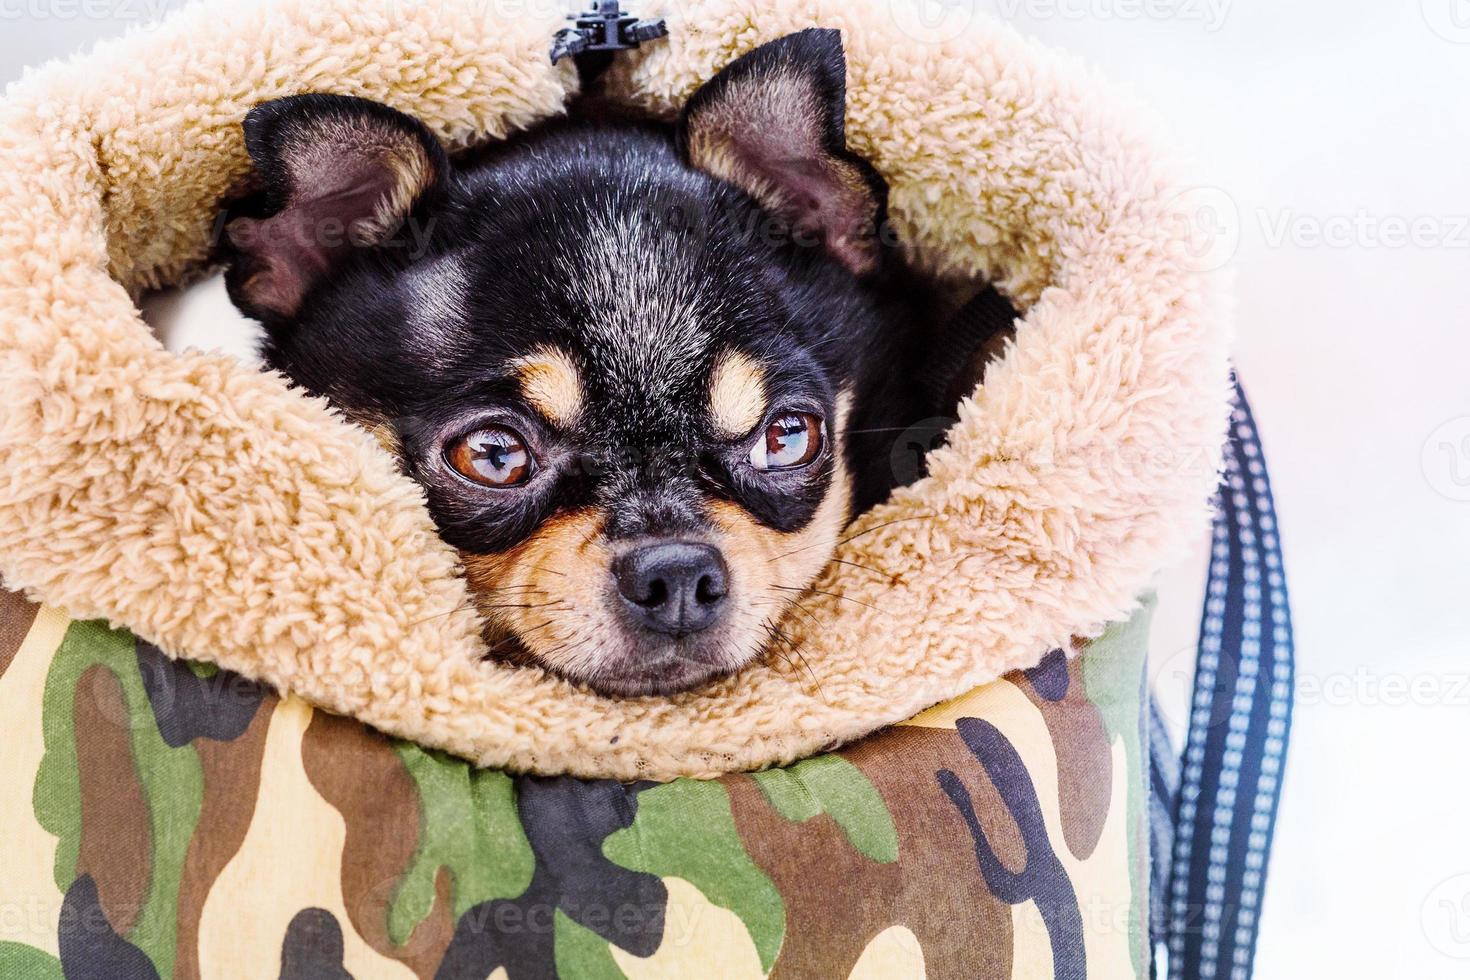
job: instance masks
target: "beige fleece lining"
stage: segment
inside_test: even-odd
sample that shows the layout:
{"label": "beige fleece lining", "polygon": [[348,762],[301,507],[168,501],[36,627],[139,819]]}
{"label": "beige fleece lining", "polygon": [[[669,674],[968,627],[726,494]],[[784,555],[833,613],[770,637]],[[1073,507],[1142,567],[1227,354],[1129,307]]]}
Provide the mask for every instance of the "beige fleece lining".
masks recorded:
{"label": "beige fleece lining", "polygon": [[530,669],[480,663],[484,649],[454,554],[435,534],[418,491],[368,435],[274,377],[220,355],[165,353],[138,316],[138,291],[198,275],[208,254],[218,201],[249,174],[238,123],[256,102],[301,91],[336,91],[381,100],[417,116],[454,147],[556,114],[576,82],[571,66],[547,63],[555,10],[496,20],[485,3],[362,5],[346,0],[273,0],[189,8],[164,23],[27,78],[0,107],[0,577],[76,617],[108,617],[171,651],[213,661],[379,727],[493,766],[612,777],[699,775],[788,761],[909,716],[1129,613],[1139,591],[1203,521],[1226,414],[1225,332],[1211,285],[1194,268],[1174,203],[1178,190],[1108,88],[1086,72],[982,17],[969,34],[938,45],[907,36],[886,6],[832,1],[693,0],[669,7],[671,36],[624,58],[610,82],[627,102],[666,116],[722,65],[760,43],[812,24],[843,28],[849,63],[849,140],[889,179],[891,215],[917,266],[946,276],[993,278],[1026,312],[1016,341],[990,370],[924,478],[858,521],[798,615],[784,625],[803,657],[775,657],[711,688],[670,699],[607,701]]}

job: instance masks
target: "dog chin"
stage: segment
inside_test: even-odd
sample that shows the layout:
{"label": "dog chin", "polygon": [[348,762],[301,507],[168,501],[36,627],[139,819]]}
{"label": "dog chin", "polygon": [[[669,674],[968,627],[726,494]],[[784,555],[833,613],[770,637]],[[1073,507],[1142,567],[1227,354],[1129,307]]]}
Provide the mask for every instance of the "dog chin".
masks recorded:
{"label": "dog chin", "polygon": [[579,680],[600,694],[607,697],[629,698],[649,696],[656,697],[668,696],[693,689],[732,673],[736,668],[674,660],[667,660],[657,664],[618,673],[605,673]]}
{"label": "dog chin", "polygon": [[568,680],[585,685],[600,695],[611,697],[661,697],[688,691],[736,672],[754,659],[754,651],[737,656],[724,644],[712,638],[691,637],[680,640],[646,637],[630,638],[619,652],[611,653],[598,663],[552,668]]}

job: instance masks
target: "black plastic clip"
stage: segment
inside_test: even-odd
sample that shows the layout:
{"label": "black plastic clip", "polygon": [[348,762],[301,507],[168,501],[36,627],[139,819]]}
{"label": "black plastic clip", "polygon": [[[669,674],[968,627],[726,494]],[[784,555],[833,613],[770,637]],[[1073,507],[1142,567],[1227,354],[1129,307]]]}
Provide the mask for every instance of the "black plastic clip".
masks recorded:
{"label": "black plastic clip", "polygon": [[564,57],[578,55],[586,51],[614,51],[635,48],[644,42],[667,36],[668,29],[664,20],[642,20],[623,11],[618,0],[597,0],[595,8],[568,17],[575,25],[558,31],[554,37],[550,51],[550,61],[554,64]]}

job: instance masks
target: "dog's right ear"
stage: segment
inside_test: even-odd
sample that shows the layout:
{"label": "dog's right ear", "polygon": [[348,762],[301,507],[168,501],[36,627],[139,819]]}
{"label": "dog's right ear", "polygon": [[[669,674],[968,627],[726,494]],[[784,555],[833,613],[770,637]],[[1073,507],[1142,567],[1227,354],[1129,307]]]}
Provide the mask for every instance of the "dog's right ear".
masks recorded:
{"label": "dog's right ear", "polygon": [[815,237],[837,261],[859,277],[875,272],[881,257],[878,231],[885,221],[886,185],[871,165],[848,149],[845,136],[846,64],[840,32],[830,29],[809,28],[761,45],[728,65],[694,93],[683,108],[677,135],[691,165],[738,187],[801,233]]}
{"label": "dog's right ear", "polygon": [[445,183],[449,163],[442,146],[420,121],[381,104],[347,96],[311,94],[273,100],[255,107],[244,120],[246,148],[256,168],[261,194],[257,217],[236,217],[225,226],[225,244],[231,266],[226,278],[231,299],[247,314],[271,323],[296,317],[308,292],[354,250],[375,247],[397,233],[417,205]]}

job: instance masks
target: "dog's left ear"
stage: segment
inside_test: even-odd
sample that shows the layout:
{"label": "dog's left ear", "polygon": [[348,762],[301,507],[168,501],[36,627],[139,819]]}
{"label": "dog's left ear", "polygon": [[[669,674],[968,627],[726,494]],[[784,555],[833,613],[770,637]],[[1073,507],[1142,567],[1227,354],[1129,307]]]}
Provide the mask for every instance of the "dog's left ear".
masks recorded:
{"label": "dog's left ear", "polygon": [[846,62],[838,30],[811,28],[768,43],[732,62],[695,92],[684,108],[678,126],[680,143],[691,165],[739,187],[801,234],[818,237],[830,254],[859,277],[873,272],[880,262],[878,231],[885,217],[886,187],[874,169],[846,147],[844,119]]}
{"label": "dog's left ear", "polygon": [[231,268],[226,278],[231,297],[246,313],[270,323],[295,318],[311,290],[354,251],[377,247],[397,233],[415,207],[444,183],[449,166],[445,151],[422,123],[387,106],[359,98],[325,94],[305,94],[268,101],[251,110],[243,124],[247,151],[254,163],[264,205],[259,216],[236,217],[225,228]]}

